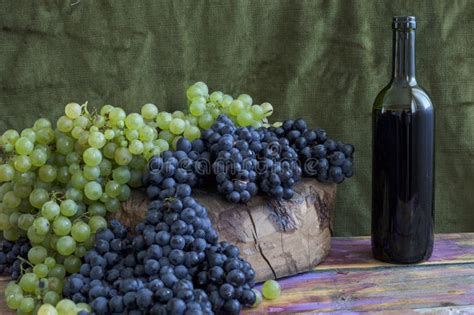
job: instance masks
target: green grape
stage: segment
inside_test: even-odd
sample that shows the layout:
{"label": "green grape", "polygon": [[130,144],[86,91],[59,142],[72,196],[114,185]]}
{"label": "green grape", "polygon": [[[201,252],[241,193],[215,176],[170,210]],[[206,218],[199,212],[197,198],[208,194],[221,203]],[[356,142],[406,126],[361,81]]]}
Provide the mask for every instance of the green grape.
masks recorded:
{"label": "green grape", "polygon": [[75,252],[76,245],[76,241],[70,236],[63,236],[61,237],[60,237],[56,245],[56,248],[59,254],[66,256],[70,255]]}
{"label": "green grape", "polygon": [[60,208],[58,204],[55,201],[51,200],[44,203],[41,209],[41,215],[45,218],[51,221],[52,220],[56,218],[59,214],[60,212]]}
{"label": "green grape", "polygon": [[80,146],[85,147],[89,146],[88,145],[89,133],[89,131],[84,131],[80,136],[77,142]]}
{"label": "green grape", "polygon": [[108,104],[103,106],[102,107],[100,111],[100,115],[105,116],[111,112],[114,108],[114,106]]}
{"label": "green grape", "polygon": [[71,133],[72,137],[77,140],[78,139],[79,139],[84,131],[85,130],[81,127],[76,126],[72,129]]}
{"label": "green grape", "polygon": [[13,180],[15,175],[15,170],[11,165],[7,164],[2,164],[4,165],[0,165],[0,182],[5,182]]}
{"label": "green grape", "polygon": [[195,98],[195,97],[202,96],[207,97],[208,95],[208,88],[206,84],[202,82],[196,82],[196,83],[189,87],[186,91],[186,95],[189,100],[191,100]]}
{"label": "green grape", "polygon": [[131,169],[131,178],[128,184],[129,186],[133,188],[137,188],[142,186],[142,172],[138,170],[133,169],[132,171]]}
{"label": "green grape", "polygon": [[117,148],[117,144],[113,143],[114,142],[110,142],[106,144],[103,149],[103,153],[106,158],[110,159],[114,158],[115,152],[115,151]]}
{"label": "green grape", "polygon": [[115,152],[114,159],[117,164],[122,166],[124,165],[128,165],[132,159],[133,157],[128,148],[126,148],[120,147],[122,148],[118,148]]}
{"label": "green grape", "polygon": [[142,154],[144,150],[144,146],[142,142],[138,140],[132,140],[128,148],[131,153],[137,155]]}
{"label": "green grape", "polygon": [[[120,193],[117,198],[120,201],[125,201],[129,199],[131,192],[131,190],[129,186],[127,185],[121,185],[120,188]],[[118,205],[119,208],[116,210],[120,210],[120,205]]]}
{"label": "green grape", "polygon": [[28,171],[29,171],[32,166],[31,161],[29,157],[25,155],[19,155],[14,157],[14,166],[17,171],[24,173]]}
{"label": "green grape", "polygon": [[130,163],[129,165],[130,169],[140,170],[143,171],[147,167],[147,163],[148,161],[142,156],[134,156],[134,157]]}
{"label": "green grape", "polygon": [[72,226],[71,233],[72,237],[78,242],[83,242],[87,240],[91,235],[91,230],[88,224],[84,222],[80,221],[78,221]]}
{"label": "green grape", "polygon": [[69,118],[66,116],[61,116],[57,121],[56,125],[58,130],[64,133],[68,133],[73,129],[74,125],[73,121]]}
{"label": "green grape", "polygon": [[84,303],[79,303],[75,306],[77,306],[78,311],[83,310],[89,312],[87,313],[92,313],[92,309],[91,308],[88,304]]}
{"label": "green grape", "polygon": [[122,185],[127,183],[130,179],[131,176],[130,173],[129,169],[126,167],[122,166],[113,170],[112,174],[113,180],[117,182]]}
{"label": "green grape", "polygon": [[78,257],[81,258],[85,256],[87,252],[87,248],[85,246],[81,245],[77,246],[76,245],[76,249],[74,254]]}
{"label": "green grape", "polygon": [[105,188],[105,192],[106,192],[108,196],[115,198],[116,197],[120,194],[120,184],[117,182],[113,180],[109,180],[106,185]]}
{"label": "green grape", "polygon": [[39,167],[45,165],[45,164],[48,159],[48,154],[44,150],[38,149],[34,149],[30,156],[30,159],[33,166]]}
{"label": "green grape", "polygon": [[81,260],[77,257],[73,255],[66,257],[64,261],[64,266],[66,270],[66,272],[70,274],[77,273],[80,271],[80,268],[82,264]]}
{"label": "green grape", "polygon": [[106,210],[105,205],[99,202],[95,202],[88,207],[88,213],[93,216],[94,215],[105,216],[106,214]]}
{"label": "green grape", "polygon": [[159,134],[158,136],[159,138],[164,140],[168,142],[169,144],[173,140],[174,136],[170,131],[166,130],[162,130]]}
{"label": "green grape", "polygon": [[174,111],[172,114],[173,119],[174,118],[178,118],[182,119],[186,116],[185,115],[182,111],[176,110],[178,111]]}
{"label": "green grape", "polygon": [[145,125],[139,129],[139,139],[142,141],[152,141],[155,137],[156,139],[156,131],[151,127],[147,125]]}
{"label": "green grape", "polygon": [[264,103],[262,103],[261,106],[264,112],[265,117],[270,116],[273,112],[273,107],[270,103],[266,102]]}
{"label": "green grape", "polygon": [[240,113],[237,118],[237,121],[240,126],[250,126],[253,121],[253,117],[251,113],[249,112],[244,111]]}
{"label": "green grape", "polygon": [[66,299],[62,299],[64,300],[59,301],[57,305],[56,304],[56,309],[58,313],[58,315],[73,315],[77,313],[77,309],[75,304],[72,300]]}
{"label": "green grape", "polygon": [[14,212],[10,214],[8,219],[11,226],[17,226],[18,221],[21,214],[18,212]]}
{"label": "green grape", "polygon": [[41,263],[33,267],[33,271],[37,276],[39,278],[44,278],[48,275],[49,269],[45,264]]}
{"label": "green grape", "polygon": [[22,198],[28,198],[32,190],[32,187],[29,185],[24,185],[16,183],[14,185],[13,191],[17,197]]}
{"label": "green grape", "polygon": [[71,230],[71,225],[72,227],[71,221],[67,218],[63,216],[60,216],[56,218],[53,223],[53,229],[56,235],[61,236],[68,235]]}
{"label": "green grape", "polygon": [[218,117],[221,113],[219,109],[217,108],[211,108],[209,111],[209,112],[214,119],[217,119]]}
{"label": "green grape", "polygon": [[[62,280],[58,278],[53,276],[49,276],[48,279],[48,289],[51,291],[53,291],[61,295],[62,296],[63,285],[63,281]],[[65,273],[65,270],[64,271]],[[51,274],[51,271],[50,272]]]}
{"label": "green grape", "polygon": [[17,153],[22,155],[26,155],[30,154],[33,150],[34,149],[34,145],[32,141],[26,137],[20,137],[15,143],[15,149]]}
{"label": "green grape", "polygon": [[[50,291],[46,292],[43,298],[43,302],[46,304],[44,304],[40,307],[40,311],[44,305],[55,305],[59,302],[60,298],[59,294],[53,291]],[[44,313],[49,315],[52,313]],[[38,315],[40,314],[38,310]],[[58,312],[54,313],[57,314],[57,313]],[[54,307],[53,309],[55,310]]]}
{"label": "green grape", "polygon": [[253,101],[251,97],[247,94],[242,94],[238,96],[238,100],[242,101],[244,104],[244,105],[248,107],[252,105],[253,103]]}
{"label": "green grape", "polygon": [[[119,211],[121,208],[120,202],[119,200],[114,198],[111,198],[105,202],[105,207],[107,210],[108,211],[113,213]],[[90,222],[89,223],[90,225]]]}
{"label": "green grape", "polygon": [[108,129],[104,131],[104,136],[106,140],[111,140],[115,137],[115,133],[114,130],[110,129]]}
{"label": "green grape", "polygon": [[48,201],[49,200],[49,196],[48,192],[44,189],[40,188],[35,188],[31,193],[29,197],[29,200],[32,206],[40,210],[44,203]]}
{"label": "green grape", "polygon": [[141,115],[146,119],[150,120],[155,119],[158,114],[158,109],[156,105],[149,103],[144,105],[143,105],[141,109]]}
{"label": "green grape", "polygon": [[38,171],[38,175],[41,180],[45,182],[52,182],[56,179],[57,175],[57,170],[54,166],[50,165],[44,165],[40,167]]}
{"label": "green grape", "polygon": [[99,164],[99,167],[101,172],[101,176],[109,176],[112,172],[112,164],[109,160],[105,159]]}
{"label": "green grape", "polygon": [[200,138],[201,134],[200,130],[198,127],[194,126],[187,126],[184,132],[183,136],[191,141],[195,139]]}
{"label": "green grape", "polygon": [[281,292],[281,288],[279,283],[277,281],[273,280],[268,280],[266,281],[265,281],[262,287],[262,293],[265,298],[271,300],[276,299],[280,296]]}
{"label": "green grape", "polygon": [[190,115],[187,115],[185,118],[187,124],[195,126],[199,125],[198,124],[198,117]]}
{"label": "green grape", "polygon": [[21,288],[22,288],[24,292],[28,292],[30,293],[35,292],[35,290],[39,283],[39,280],[37,276],[33,273],[29,272],[30,273],[25,273],[21,278],[19,284]]}
{"label": "green grape", "polygon": [[19,133],[16,130],[10,129],[4,132],[1,138],[2,142],[6,144],[7,143],[11,144],[15,144],[15,143],[20,137]]}
{"label": "green grape", "polygon": [[95,166],[99,165],[102,160],[102,156],[101,151],[95,148],[89,148],[85,150],[83,154],[83,159],[85,164],[91,166]]}
{"label": "green grape", "polygon": [[264,109],[259,105],[252,105],[250,109],[251,114],[254,120],[261,120],[264,116]]}
{"label": "green grape", "polygon": [[76,173],[81,171],[81,169],[80,165],[75,163],[76,164],[71,164],[68,168],[68,173],[72,175],[74,175]]}
{"label": "green grape", "polygon": [[4,239],[5,239],[12,242],[17,241],[20,237],[20,232],[17,228],[13,227],[3,231],[3,235]]}
{"label": "green grape", "polygon": [[[27,231],[30,226],[32,226],[32,225],[34,221],[34,216],[31,214],[21,214],[19,218],[18,219],[18,223],[17,223],[19,228],[25,231]],[[0,229],[2,229],[1,226]],[[0,221],[1,223],[1,219]]]}
{"label": "green grape", "polygon": [[52,257],[47,257],[44,262],[44,264],[49,268],[47,269],[52,269],[56,264],[56,262],[54,258]]}
{"label": "green grape", "polygon": [[230,105],[230,113],[235,116],[237,116],[243,111],[245,107],[244,103],[240,100],[234,100]]}
{"label": "green grape", "polygon": [[64,279],[66,275],[66,270],[64,266],[64,265],[57,263],[52,269],[51,267],[49,274],[48,272],[48,277],[53,277],[59,279]]}
{"label": "green grape", "polygon": [[138,139],[139,135],[139,131],[135,129],[128,129],[126,130],[125,131],[125,136],[128,141],[130,141]]}
{"label": "green grape", "polygon": [[214,120],[211,114],[206,112],[206,113],[199,117],[198,123],[200,128],[203,129],[209,129],[212,125],[214,121]]}
{"label": "green grape", "polygon": [[254,289],[251,290],[254,292],[254,293],[256,297],[255,301],[253,305],[250,306],[253,308],[255,308],[259,306],[262,302],[263,298],[262,299],[262,294],[259,290],[254,288]]}
{"label": "green grape", "polygon": [[14,180],[17,183],[25,185],[33,185],[36,177],[36,175],[34,172],[30,171],[31,172],[23,173],[16,173]]}
{"label": "green grape", "polygon": [[16,310],[21,304],[22,298],[23,300],[23,295],[21,294],[14,294],[6,296],[6,303],[10,309]]}
{"label": "green grape", "polygon": [[77,202],[79,202],[83,200],[83,195],[82,191],[73,187],[71,187],[67,189],[65,194],[65,198],[73,200]]}
{"label": "green grape", "polygon": [[169,149],[169,145],[168,141],[167,141],[163,139],[158,139],[154,141],[154,145],[158,147],[163,152]]}
{"label": "green grape", "polygon": [[36,234],[41,235],[46,235],[49,231],[50,225],[48,219],[44,217],[38,217],[34,220],[33,224],[33,228],[35,229]]}
{"label": "green grape", "polygon": [[105,126],[106,122],[106,120],[104,116],[100,115],[96,115],[93,120],[94,127],[101,128]]}
{"label": "green grape", "polygon": [[42,128],[36,132],[36,142],[40,144],[49,144],[53,142],[55,138],[55,134],[53,130],[50,128]]}
{"label": "green grape", "polygon": [[169,126],[172,120],[173,120],[173,116],[170,113],[166,112],[160,112],[157,116],[156,120],[157,124],[160,129],[165,130],[169,129]]}
{"label": "green grape", "polygon": [[213,104],[218,104],[222,102],[224,99],[224,93],[220,91],[216,91],[212,93],[211,92],[210,98],[211,102],[215,103]]}
{"label": "green grape", "polygon": [[82,113],[82,106],[76,103],[68,103],[65,107],[65,114],[71,119],[76,119],[80,117]]}
{"label": "green grape", "polygon": [[102,186],[97,182],[89,182],[85,185],[84,189],[84,193],[88,199],[93,200],[99,200],[100,196],[102,196],[103,191],[102,190]]}
{"label": "green grape", "polygon": [[42,243],[45,239],[45,236],[43,235],[38,235],[35,231],[34,227],[32,226],[30,226],[27,231],[27,236],[29,240],[30,240],[32,244],[38,244]]}
{"label": "green grape", "polygon": [[88,181],[86,179],[81,171],[78,171],[74,173],[71,178],[71,182],[70,182],[72,186],[73,187],[80,190],[84,189],[84,188]]}
{"label": "green grape", "polygon": [[21,201],[21,198],[17,197],[13,191],[10,191],[6,193],[3,198],[3,202],[5,206],[12,209],[16,208],[20,205]]}
{"label": "green grape", "polygon": [[81,155],[76,152],[71,152],[66,155],[66,163],[69,165],[77,164],[81,163]]}
{"label": "green grape", "polygon": [[8,215],[4,213],[0,213],[0,230],[7,230],[11,228],[11,225],[9,221],[9,217]]}
{"label": "green grape", "polygon": [[193,100],[189,107],[189,111],[192,115],[197,116],[201,116],[204,112],[206,109],[206,99],[203,97],[198,97],[194,99]]}
{"label": "green grape", "polygon": [[89,219],[89,224],[92,233],[96,233],[96,232],[98,229],[107,227],[107,222],[103,217],[99,216],[94,216]]}
{"label": "green grape", "polygon": [[23,290],[21,288],[16,282],[12,281],[8,283],[8,284],[5,288],[5,296],[16,294],[23,294]]}
{"label": "green grape", "polygon": [[173,134],[178,135],[182,134],[184,131],[186,125],[184,120],[180,118],[174,118],[171,122],[169,126],[169,129]]}
{"label": "green grape", "polygon": [[96,131],[94,132],[90,132],[88,139],[88,144],[92,147],[98,149],[102,148],[106,143],[107,140],[106,139],[103,133],[99,132],[100,131]]}
{"label": "green grape", "polygon": [[51,123],[48,119],[44,118],[40,118],[36,120],[33,126],[33,130],[37,131],[44,128],[50,128],[52,127]]}
{"label": "green grape", "polygon": [[144,123],[143,117],[140,114],[136,113],[131,113],[126,117],[125,122],[126,127],[130,129],[139,129]]}
{"label": "green grape", "polygon": [[42,246],[33,246],[28,252],[28,259],[31,263],[35,265],[43,263],[47,256],[47,249]]}
{"label": "green grape", "polygon": [[78,211],[78,207],[77,203],[73,200],[69,199],[65,199],[67,200],[62,201],[60,205],[60,211],[62,215],[66,217],[70,217],[74,216],[77,212]]}
{"label": "green grape", "polygon": [[100,170],[99,166],[91,166],[85,165],[83,171],[83,175],[85,178],[86,179],[90,181],[97,179],[100,175]]}

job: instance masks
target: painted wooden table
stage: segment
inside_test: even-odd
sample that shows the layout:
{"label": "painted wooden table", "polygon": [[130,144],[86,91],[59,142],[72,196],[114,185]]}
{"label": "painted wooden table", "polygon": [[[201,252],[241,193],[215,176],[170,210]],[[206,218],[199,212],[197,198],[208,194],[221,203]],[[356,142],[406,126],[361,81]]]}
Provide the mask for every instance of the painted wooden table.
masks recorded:
{"label": "painted wooden table", "polygon": [[[474,314],[474,232],[464,234],[437,234],[433,255],[430,261],[417,265],[391,265],[372,260],[369,237],[343,238],[333,238],[331,252],[324,262],[310,272],[278,280],[282,287],[282,296],[274,301],[264,301],[259,308],[245,310],[243,314],[311,314],[329,312],[336,314],[356,314],[361,313],[398,314]],[[0,298],[0,314],[15,314],[7,310],[2,294]],[[8,280],[0,278],[0,291],[2,292]]]}

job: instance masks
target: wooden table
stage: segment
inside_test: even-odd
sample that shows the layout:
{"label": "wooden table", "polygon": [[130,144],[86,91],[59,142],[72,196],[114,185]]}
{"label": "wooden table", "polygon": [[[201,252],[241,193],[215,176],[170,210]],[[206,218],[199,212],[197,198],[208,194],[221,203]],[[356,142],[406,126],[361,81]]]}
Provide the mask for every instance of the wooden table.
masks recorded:
{"label": "wooden table", "polygon": [[[260,314],[273,313],[283,314],[332,312],[334,314],[357,314],[361,312],[391,314],[474,314],[474,232],[464,234],[437,234],[433,255],[429,262],[417,265],[390,265],[373,260],[370,249],[370,241],[369,237],[339,238],[332,239],[332,251],[325,261],[310,272],[279,280],[282,287],[282,296],[274,301],[266,301],[258,308],[245,310],[243,314]],[[0,314],[14,314],[6,309],[2,294],[0,301]],[[0,291],[2,291],[8,280],[4,279],[0,281]]]}

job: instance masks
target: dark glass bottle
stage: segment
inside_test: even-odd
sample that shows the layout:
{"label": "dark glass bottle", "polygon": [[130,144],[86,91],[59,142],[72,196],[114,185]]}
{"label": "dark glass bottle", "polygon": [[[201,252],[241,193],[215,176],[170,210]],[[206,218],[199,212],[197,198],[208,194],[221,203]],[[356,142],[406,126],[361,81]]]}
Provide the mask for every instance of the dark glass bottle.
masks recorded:
{"label": "dark glass bottle", "polygon": [[415,17],[393,17],[393,72],[391,81],[378,95],[373,106],[373,153],[372,192],[372,251],[376,259],[392,263],[415,263],[424,261],[430,258],[433,246],[434,212],[434,109],[429,96],[418,84],[415,77],[415,38],[416,22]]}

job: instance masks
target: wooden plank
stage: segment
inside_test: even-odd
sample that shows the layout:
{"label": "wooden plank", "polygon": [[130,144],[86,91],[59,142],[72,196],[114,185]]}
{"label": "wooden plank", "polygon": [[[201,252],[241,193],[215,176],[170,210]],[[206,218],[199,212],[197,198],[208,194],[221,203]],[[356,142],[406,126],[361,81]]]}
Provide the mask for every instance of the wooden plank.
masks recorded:
{"label": "wooden plank", "polygon": [[[316,266],[315,270],[326,270],[346,268],[350,269],[355,268],[371,268],[388,266],[391,267],[398,266],[403,267],[406,265],[395,265],[382,262],[375,260],[372,256],[370,241],[370,237],[351,237],[347,238],[333,238],[330,253],[321,265]],[[453,234],[437,234],[435,238],[434,248],[432,256],[429,261],[419,264],[420,265],[432,265],[460,263],[474,263],[474,233],[457,233]]]}
{"label": "wooden plank", "polygon": [[279,299],[272,301],[264,301],[260,307],[255,309],[245,310],[244,314],[263,314],[267,313],[284,314],[328,312],[337,312],[341,314],[352,314],[360,312],[381,312],[398,310],[399,314],[409,310],[424,309],[444,307],[465,307],[470,311],[474,312],[474,264],[415,266],[401,268],[388,268],[329,270],[315,271],[284,279],[279,281],[282,287],[282,294]]}

